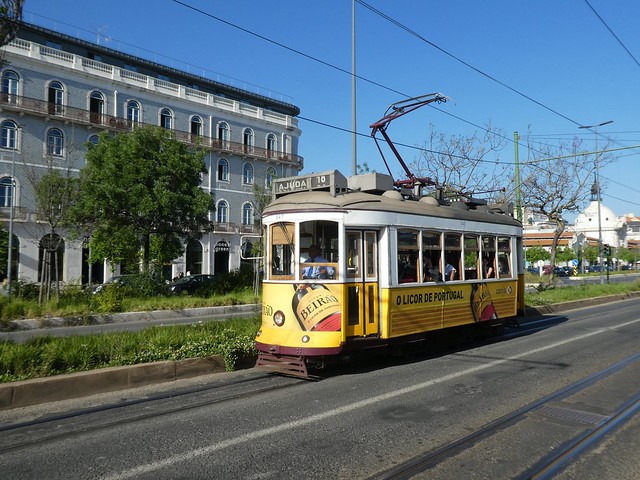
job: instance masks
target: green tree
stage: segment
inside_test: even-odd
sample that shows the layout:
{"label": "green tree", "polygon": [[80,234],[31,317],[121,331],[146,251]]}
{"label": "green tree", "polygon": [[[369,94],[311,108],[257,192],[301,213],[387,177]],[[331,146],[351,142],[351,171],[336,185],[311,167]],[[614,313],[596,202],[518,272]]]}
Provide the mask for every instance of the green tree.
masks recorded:
{"label": "green tree", "polygon": [[525,256],[527,261],[531,263],[536,263],[541,260],[544,261],[550,259],[550,252],[544,248],[539,246],[533,246],[535,247],[530,247],[525,250]]}
{"label": "green tree", "polygon": [[556,253],[556,260],[559,262],[569,262],[574,259],[576,259],[576,253],[573,249],[566,247],[562,248],[559,248]]}
{"label": "green tree", "polygon": [[590,265],[596,265],[598,261],[599,251],[598,247],[596,246],[588,246],[586,247],[585,247],[583,252],[584,258],[588,261]]}
{"label": "green tree", "polygon": [[143,269],[148,272],[152,261],[160,263],[177,257],[183,250],[180,239],[198,238],[212,227],[207,215],[213,206],[211,196],[200,188],[201,178],[207,171],[204,162],[205,152],[189,146],[176,140],[173,133],[160,127],[148,127],[135,128],[132,132],[110,136],[101,134],[98,144],[89,146],[86,156],[86,165],[80,172],[81,197],[75,209],[75,220],[82,230],[91,234],[90,241],[93,259],[107,258],[111,263],[138,262],[141,253]]}

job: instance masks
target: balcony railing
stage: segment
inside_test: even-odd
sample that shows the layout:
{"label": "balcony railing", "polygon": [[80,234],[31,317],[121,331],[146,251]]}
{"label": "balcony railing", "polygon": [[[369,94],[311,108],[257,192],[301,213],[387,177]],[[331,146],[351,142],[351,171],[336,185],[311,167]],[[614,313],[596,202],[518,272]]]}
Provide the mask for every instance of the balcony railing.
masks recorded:
{"label": "balcony railing", "polygon": [[[106,128],[117,131],[123,131],[130,130],[136,126],[150,125],[102,113],[57,104],[43,100],[4,93],[0,93],[0,108],[6,111],[26,112],[47,117],[56,117],[67,121]],[[208,137],[184,131],[172,130],[177,140],[194,145],[199,145],[222,154],[233,154],[265,160],[271,160],[296,165],[298,170],[302,170],[304,163],[303,157],[297,155],[215,138]]]}

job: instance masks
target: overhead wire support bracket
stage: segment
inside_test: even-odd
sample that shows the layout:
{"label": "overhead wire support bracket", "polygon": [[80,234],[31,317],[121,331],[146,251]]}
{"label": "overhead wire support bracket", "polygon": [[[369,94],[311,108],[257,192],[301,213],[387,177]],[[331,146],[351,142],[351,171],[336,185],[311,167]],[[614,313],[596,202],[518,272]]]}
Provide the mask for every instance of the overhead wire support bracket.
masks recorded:
{"label": "overhead wire support bracket", "polygon": [[413,111],[423,106],[433,103],[443,103],[447,101],[447,97],[439,93],[433,93],[407,99],[390,105],[381,119],[369,126],[372,130],[371,134],[381,155],[389,174],[393,177],[389,166],[376,136],[379,131],[404,170],[408,178],[405,180],[395,180],[394,185],[400,188],[419,188],[424,185],[435,185],[435,182],[429,178],[417,178],[409,169],[395,146],[388,135],[386,129],[392,121]]}

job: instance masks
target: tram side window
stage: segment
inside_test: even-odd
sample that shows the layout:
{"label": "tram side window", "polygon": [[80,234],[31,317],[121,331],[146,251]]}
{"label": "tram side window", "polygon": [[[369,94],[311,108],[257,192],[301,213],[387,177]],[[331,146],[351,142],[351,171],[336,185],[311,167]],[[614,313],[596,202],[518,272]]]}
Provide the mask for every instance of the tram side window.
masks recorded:
{"label": "tram side window", "polygon": [[406,229],[402,229],[397,231],[397,251],[398,283],[412,283],[418,281],[420,271],[419,266],[419,258],[418,231]]}
{"label": "tram side window", "polygon": [[361,260],[360,241],[361,236],[360,232],[347,232],[346,239],[347,270],[347,278],[358,278],[361,276],[360,267]]}
{"label": "tram side window", "polygon": [[271,277],[276,279],[280,278],[287,279],[293,278],[294,271],[295,233],[295,224],[282,222],[270,226],[270,247],[268,251],[270,256],[267,260]]}
{"label": "tram side window", "polygon": [[460,271],[462,270],[461,259],[461,234],[446,233],[445,236],[445,256],[444,281],[460,280]]}
{"label": "tram side window", "polygon": [[[300,223],[300,278],[336,279],[338,275],[338,223],[333,221],[319,220],[314,220]],[[307,264],[313,263],[312,267]]]}
{"label": "tram side window", "polygon": [[479,278],[480,261],[479,260],[479,245],[478,236],[464,234],[464,263],[465,273],[464,280],[473,280]]}
{"label": "tram side window", "polygon": [[500,278],[507,278],[512,277],[511,268],[511,237],[498,237],[498,272]]}
{"label": "tram side window", "polygon": [[482,236],[482,274],[484,279],[496,278],[496,266],[495,262],[496,258],[496,237],[492,236]]}
{"label": "tram side window", "polygon": [[422,232],[423,268],[423,280],[426,282],[442,281],[442,267],[441,262],[442,254],[441,239],[442,235],[440,233],[428,232]]}

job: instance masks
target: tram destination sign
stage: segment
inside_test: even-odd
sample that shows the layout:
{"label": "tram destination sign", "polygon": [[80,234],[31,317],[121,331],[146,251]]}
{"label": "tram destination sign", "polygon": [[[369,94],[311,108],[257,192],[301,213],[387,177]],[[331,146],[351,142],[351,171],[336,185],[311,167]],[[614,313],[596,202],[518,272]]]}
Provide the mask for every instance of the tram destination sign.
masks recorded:
{"label": "tram destination sign", "polygon": [[274,196],[277,198],[287,194],[306,191],[328,191],[335,196],[339,191],[347,188],[347,179],[341,173],[336,170],[322,172],[299,176],[288,177],[275,180],[273,185],[274,191]]}

